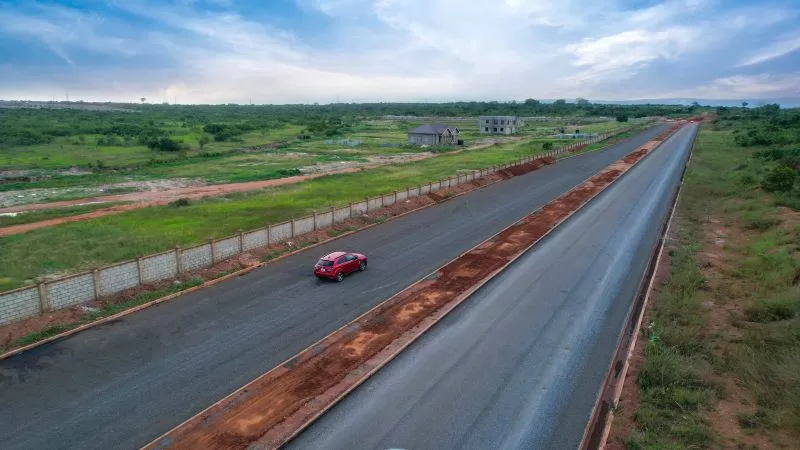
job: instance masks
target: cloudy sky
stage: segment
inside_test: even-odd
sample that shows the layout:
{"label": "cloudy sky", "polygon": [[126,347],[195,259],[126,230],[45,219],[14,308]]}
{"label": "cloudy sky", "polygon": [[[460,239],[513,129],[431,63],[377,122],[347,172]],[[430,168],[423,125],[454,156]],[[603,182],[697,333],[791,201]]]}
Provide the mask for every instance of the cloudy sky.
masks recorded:
{"label": "cloudy sky", "polygon": [[796,0],[606,0],[108,0],[16,1],[0,0],[0,99],[64,99],[94,101],[137,101],[142,96],[153,102],[204,103],[326,103],[336,101],[424,101],[582,98],[614,100],[685,97],[720,99],[800,98],[800,3]]}

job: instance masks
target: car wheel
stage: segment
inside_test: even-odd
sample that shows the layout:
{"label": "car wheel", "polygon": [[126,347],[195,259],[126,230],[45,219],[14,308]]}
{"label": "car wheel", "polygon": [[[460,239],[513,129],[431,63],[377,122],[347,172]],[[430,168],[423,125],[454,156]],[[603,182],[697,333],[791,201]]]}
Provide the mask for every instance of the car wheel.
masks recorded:
{"label": "car wheel", "polygon": [[363,272],[364,270],[365,272],[366,268],[367,265],[365,261],[361,261],[359,264],[359,271]]}
{"label": "car wheel", "polygon": [[339,282],[343,281],[344,277],[344,275],[342,271],[339,271],[336,275],[336,281]]}

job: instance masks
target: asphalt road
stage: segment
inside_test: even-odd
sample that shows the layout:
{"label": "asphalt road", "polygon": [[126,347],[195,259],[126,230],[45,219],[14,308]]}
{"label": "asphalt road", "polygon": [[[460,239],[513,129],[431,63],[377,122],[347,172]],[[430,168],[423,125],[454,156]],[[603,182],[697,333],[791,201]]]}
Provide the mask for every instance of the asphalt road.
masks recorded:
{"label": "asphalt road", "polygon": [[490,282],[288,445],[298,449],[568,449],[577,447],[612,358],[627,313],[665,219],[696,129],[694,125],[686,127],[553,233]]}
{"label": "asphalt road", "polygon": [[[136,449],[308,346],[496,232],[534,210],[666,129],[661,126],[601,152],[586,154],[489,187],[281,261],[243,276],[153,307],[0,362],[0,440],[3,449]],[[310,274],[313,263],[321,254],[338,249],[365,252],[371,260],[368,271],[350,276],[341,284],[319,282]]]}

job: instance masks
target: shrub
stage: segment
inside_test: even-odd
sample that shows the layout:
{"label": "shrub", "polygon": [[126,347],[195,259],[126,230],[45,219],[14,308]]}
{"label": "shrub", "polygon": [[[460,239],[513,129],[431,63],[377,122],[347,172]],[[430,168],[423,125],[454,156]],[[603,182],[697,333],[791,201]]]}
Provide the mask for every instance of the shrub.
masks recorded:
{"label": "shrub", "polygon": [[281,177],[286,177],[300,175],[302,172],[297,168],[281,168],[283,169],[278,169],[277,172]]}
{"label": "shrub", "polygon": [[546,142],[542,144],[542,149],[546,151],[552,150],[553,147],[553,143],[551,142]]}
{"label": "shrub", "polygon": [[179,198],[179,199],[169,203],[169,206],[178,208],[179,207],[185,207],[190,205],[191,203],[190,199],[186,198]]}
{"label": "shrub", "polygon": [[790,191],[793,187],[798,173],[793,169],[786,166],[780,165],[769,172],[761,183],[763,189],[770,192],[785,192]]}
{"label": "shrub", "polygon": [[755,230],[763,232],[767,231],[772,228],[778,225],[781,222],[777,219],[772,217],[757,217],[747,220],[744,227],[750,230]]}
{"label": "shrub", "polygon": [[746,319],[751,322],[766,323],[790,319],[794,317],[798,308],[798,301],[791,298],[778,298],[758,302],[754,305],[748,308],[745,312]]}

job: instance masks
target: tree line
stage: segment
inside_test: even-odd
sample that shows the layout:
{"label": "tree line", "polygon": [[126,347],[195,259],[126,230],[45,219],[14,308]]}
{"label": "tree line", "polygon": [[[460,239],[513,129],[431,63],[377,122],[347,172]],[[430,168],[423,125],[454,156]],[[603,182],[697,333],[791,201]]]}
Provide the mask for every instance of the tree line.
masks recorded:
{"label": "tree line", "polygon": [[176,128],[200,130],[208,136],[197,140],[236,141],[243,133],[280,128],[290,124],[304,127],[301,138],[316,136],[332,137],[348,133],[358,119],[387,115],[408,116],[469,116],[492,115],[547,116],[600,116],[615,117],[620,121],[627,121],[629,117],[657,116],[694,113],[698,106],[654,105],[620,105],[594,104],[584,99],[569,103],[564,100],[548,104],[529,98],[522,102],[385,103],[306,105],[123,105],[136,112],[79,110],[75,109],[0,109],[0,146],[23,146],[49,143],[60,137],[75,137],[85,135],[101,135],[97,145],[130,145],[137,144],[164,151],[177,151],[181,145],[170,136]]}

